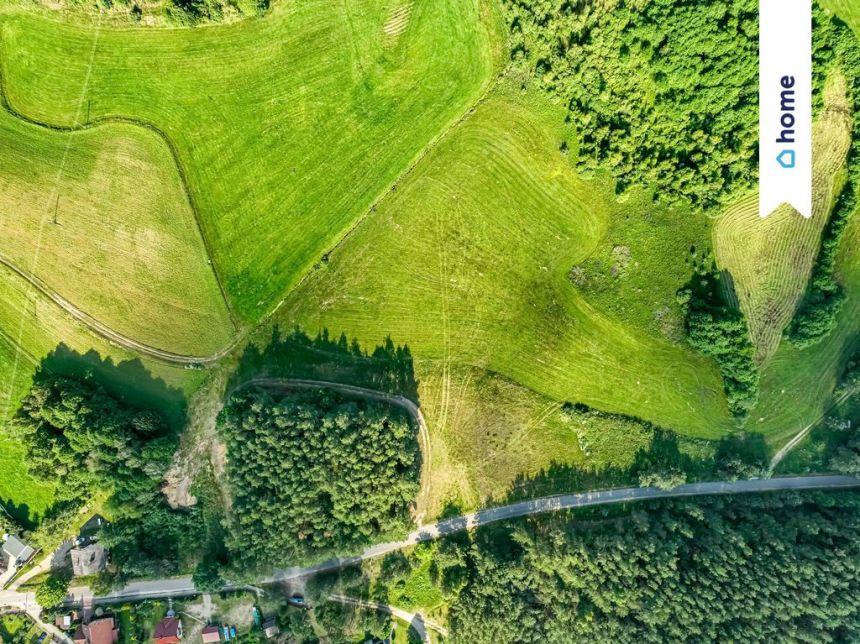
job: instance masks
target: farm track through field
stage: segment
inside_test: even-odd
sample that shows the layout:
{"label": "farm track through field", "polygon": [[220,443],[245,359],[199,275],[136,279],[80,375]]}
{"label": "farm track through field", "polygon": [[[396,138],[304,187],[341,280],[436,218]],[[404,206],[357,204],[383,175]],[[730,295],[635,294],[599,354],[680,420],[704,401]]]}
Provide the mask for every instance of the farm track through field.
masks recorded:
{"label": "farm track through field", "polygon": [[[189,356],[165,351],[137,341],[117,332],[80,309],[53,290],[39,278],[20,268],[0,254],[0,265],[24,280],[76,320],[85,326],[89,331],[115,345],[171,364],[188,365],[212,363],[224,357],[238,345],[245,336],[241,333],[226,347],[212,354],[205,356]],[[19,343],[15,344],[23,350]]]}
{"label": "farm track through field", "polygon": [[[397,190],[398,186],[407,179],[428,155],[434,149],[452,132],[470,118],[481,104],[485,101],[505,73],[503,68],[494,74],[478,97],[460,116],[441,131],[423,147],[413,160],[377,197],[363,214],[355,220],[342,236],[324,253],[324,257],[328,257],[340,248],[379,206],[384,200]],[[304,273],[271,311],[261,319],[260,324],[272,318],[294,293],[315,273],[316,269],[313,267]]]}
{"label": "farm track through field", "polygon": [[[0,104],[12,117],[34,126],[60,133],[72,133],[95,129],[110,124],[122,124],[136,126],[152,132],[165,143],[171,155],[182,186],[182,190],[191,210],[199,234],[205,248],[207,259],[229,315],[234,331],[239,331],[242,327],[225,288],[215,258],[213,249],[205,230],[197,203],[192,192],[189,180],[176,145],[167,133],[156,125],[142,119],[118,115],[100,116],[81,124],[69,126],[62,126],[32,118],[17,110],[10,102],[2,59],[0,59]],[[25,279],[29,279],[26,274],[18,272]],[[8,266],[8,261],[2,262]]]}
{"label": "farm track through field", "polygon": [[768,471],[773,472],[776,468],[792,450],[800,444],[807,435],[832,411],[838,407],[851,396],[857,393],[857,389],[850,388],[829,404],[820,416],[797,432],[786,444],[775,453],[770,462]]}
{"label": "farm track through field", "polygon": [[[143,119],[119,115],[100,116],[80,125],[64,126],[33,118],[17,110],[10,101],[2,61],[0,59],[0,105],[13,117],[31,125],[60,133],[71,133],[93,129],[111,124],[122,124],[135,126],[151,131],[165,143],[172,157],[197,228],[204,245],[209,264],[237,335],[231,342],[219,351],[203,356],[192,356],[166,351],[138,341],[115,331],[72,304],[30,272],[22,270],[8,259],[0,256],[0,263],[29,283],[97,335],[124,348],[170,364],[188,365],[213,363],[227,355],[242,342],[252,328],[258,328],[270,320],[290,297],[315,271],[314,266],[307,270],[274,307],[249,329],[241,324],[226,290],[189,181],[176,144],[165,131],[156,125]],[[490,79],[477,99],[457,118],[441,131],[423,147],[412,161],[374,200],[369,207],[323,255],[327,256],[337,250],[380,204],[384,199],[396,190],[398,186],[447,135],[471,116],[475,110],[487,97],[504,72],[500,69]]]}

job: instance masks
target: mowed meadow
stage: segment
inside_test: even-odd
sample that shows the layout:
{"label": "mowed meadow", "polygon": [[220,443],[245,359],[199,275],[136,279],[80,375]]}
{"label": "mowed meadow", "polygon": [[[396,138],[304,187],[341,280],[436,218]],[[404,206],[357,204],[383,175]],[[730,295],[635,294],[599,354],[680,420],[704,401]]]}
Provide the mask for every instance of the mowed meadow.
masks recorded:
{"label": "mowed meadow", "polygon": [[[714,361],[694,352],[685,341],[683,311],[675,295],[710,258],[731,272],[763,368],[760,401],[744,430],[760,432],[775,446],[821,415],[856,336],[860,317],[860,223],[853,221],[839,266],[850,295],[836,332],[824,343],[799,352],[780,340],[803,289],[835,191],[842,185],[848,137],[844,86],[835,77],[816,134],[816,223],[804,228],[783,212],[762,223],[754,215],[755,195],[738,195],[734,206],[710,218],[689,204],[654,204],[654,187],[632,189],[619,200],[608,172],[586,177],[576,169],[579,142],[562,103],[551,99],[521,67],[509,66],[497,3],[486,0],[349,0],[343,3],[277,1],[265,17],[192,29],[127,27],[45,11],[0,10],[0,66],[8,109],[0,115],[0,256],[116,331],[161,349],[192,355],[214,354],[275,310],[267,325],[344,334],[371,348],[387,336],[410,347],[432,444],[428,519],[452,503],[468,509],[500,498],[553,465],[587,469],[626,464],[651,439],[627,420],[598,424],[608,434],[582,444],[561,406],[567,401],[646,420],[706,446],[739,429],[728,411],[722,378]],[[36,364],[62,340],[81,353],[91,348],[117,362],[135,356],[95,336],[12,271],[0,265],[0,376],[8,410],[20,399]],[[50,504],[51,492],[28,479],[13,440],[1,438],[0,465],[11,469],[0,499],[29,504],[37,514]],[[206,374],[146,361],[145,368],[189,394],[204,382]],[[860,15],[844,0],[826,2],[858,26]]]}
{"label": "mowed meadow", "polygon": [[240,319],[250,324],[269,311],[329,249],[430,142],[474,102],[494,71],[490,32],[498,25],[487,0],[410,2],[363,0],[338,3],[316,1],[277,3],[266,17],[202,29],[152,29],[103,27],[94,16],[92,25],[72,25],[41,15],[11,11],[0,18],[0,55],[9,105],[29,119],[65,127],[118,117],[157,127],[172,143],[231,302]]}
{"label": "mowed meadow", "polygon": [[[281,325],[344,332],[371,346],[384,334],[409,345],[415,357],[422,401],[432,432],[436,512],[448,496],[470,505],[489,495],[498,495],[520,475],[533,475],[553,463],[589,465],[578,450],[574,431],[558,423],[558,407],[566,400],[649,419],[685,434],[716,439],[732,428],[716,367],[684,346],[595,308],[570,284],[569,271],[605,241],[611,215],[619,212],[609,181],[578,178],[558,144],[570,134],[561,111],[537,92],[522,93],[516,79],[505,79],[469,117],[448,135],[332,256],[327,267],[311,276],[277,315]],[[688,277],[689,266],[677,274],[678,282],[659,280],[640,298],[669,299]],[[685,247],[676,260],[682,267],[690,246]]]}
{"label": "mowed meadow", "polygon": [[109,124],[75,132],[56,131],[26,123],[4,111],[0,113],[0,229],[0,260],[36,277],[48,288],[114,331],[149,345],[187,355],[207,355],[227,346],[235,331],[171,155],[161,139],[151,131],[125,123]]}

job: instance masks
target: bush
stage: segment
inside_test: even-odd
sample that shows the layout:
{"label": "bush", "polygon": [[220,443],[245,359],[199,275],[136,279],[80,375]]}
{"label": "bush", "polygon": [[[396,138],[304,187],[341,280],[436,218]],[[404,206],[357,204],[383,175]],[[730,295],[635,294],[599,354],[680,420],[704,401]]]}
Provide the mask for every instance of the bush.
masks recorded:
{"label": "bush", "polygon": [[70,584],[70,578],[66,576],[51,574],[37,589],[35,594],[37,602],[44,608],[50,608],[61,604],[67,595]]}
{"label": "bush", "polygon": [[657,471],[647,472],[641,473],[639,477],[639,483],[641,487],[654,487],[661,490],[671,490],[687,482],[686,474],[678,469],[671,468]]}
{"label": "bush", "polygon": [[208,558],[201,561],[196,567],[192,577],[195,588],[201,592],[207,593],[216,592],[222,589],[225,584],[221,576],[219,562],[214,559]]}

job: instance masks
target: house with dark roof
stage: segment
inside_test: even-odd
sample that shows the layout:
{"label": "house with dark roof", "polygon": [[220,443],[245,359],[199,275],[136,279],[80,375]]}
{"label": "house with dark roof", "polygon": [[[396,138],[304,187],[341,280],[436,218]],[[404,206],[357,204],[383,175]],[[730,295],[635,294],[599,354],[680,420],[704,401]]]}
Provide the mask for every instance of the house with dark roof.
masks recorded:
{"label": "house with dark roof", "polygon": [[70,554],[74,576],[86,576],[95,575],[105,570],[107,566],[107,553],[103,545],[96,542],[84,547],[78,547],[71,550]]}
{"label": "house with dark roof", "polygon": [[180,619],[174,616],[170,616],[164,618],[156,624],[153,640],[157,644],[177,644],[182,641],[183,633],[182,623]]}
{"label": "house with dark roof", "polygon": [[206,644],[213,644],[221,642],[221,630],[219,626],[215,625],[209,625],[204,627],[201,633],[202,641]]}

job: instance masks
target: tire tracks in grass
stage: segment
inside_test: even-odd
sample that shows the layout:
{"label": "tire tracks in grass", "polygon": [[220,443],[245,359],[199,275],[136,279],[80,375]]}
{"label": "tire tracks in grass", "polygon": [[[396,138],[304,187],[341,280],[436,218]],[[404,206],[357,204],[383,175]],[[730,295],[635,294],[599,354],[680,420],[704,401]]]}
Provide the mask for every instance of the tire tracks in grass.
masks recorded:
{"label": "tire tracks in grass", "polygon": [[[192,356],[165,351],[135,340],[115,331],[110,327],[91,316],[64,298],[36,276],[21,268],[0,254],[0,266],[26,281],[34,291],[39,292],[77,321],[84,325],[90,332],[114,345],[172,364],[185,365],[203,365],[217,361],[231,352],[246,336],[241,332],[229,345],[215,353],[204,356]],[[27,351],[21,346],[20,338],[16,345],[21,351]]]}
{"label": "tire tracks in grass", "polygon": [[[62,307],[87,326],[93,333],[132,351],[139,351],[152,358],[175,364],[208,364],[226,356],[248,336],[250,332],[267,324],[296,291],[316,272],[316,264],[308,268],[272,309],[249,327],[243,324],[236,312],[225,288],[212,245],[205,231],[205,227],[177,146],[170,136],[157,125],[141,118],[118,115],[102,115],[83,123],[70,126],[59,125],[31,117],[16,109],[10,100],[2,57],[0,55],[0,105],[13,117],[31,125],[57,132],[73,133],[112,124],[123,124],[137,126],[153,132],[166,144],[172,157],[206,252],[209,262],[234,328],[237,334],[233,341],[217,352],[203,356],[190,356],[162,350],[137,341],[113,330],[68,302],[44,283],[33,285],[56,303],[60,300],[66,302],[71,308]],[[409,164],[377,196],[371,204],[322,255],[328,256],[340,248],[389,195],[395,192],[400,184],[406,180],[429,154],[453,131],[470,118],[491,93],[503,76],[507,66],[494,62],[494,69],[476,98],[462,113],[439,132],[420,150]],[[17,273],[25,280],[30,281],[35,277],[11,264],[8,260],[0,259],[0,263]],[[2,23],[0,23],[0,52],[2,52]]]}
{"label": "tire tracks in grass", "polygon": [[[25,123],[54,132],[71,134],[95,129],[113,124],[121,124],[135,126],[154,133],[166,146],[169,151],[182,186],[182,191],[192,212],[197,230],[204,247],[208,263],[219,289],[234,332],[241,331],[244,326],[237,314],[228,295],[215,259],[214,249],[206,231],[205,226],[177,145],[165,131],[155,124],[140,118],[120,115],[102,115],[83,123],[77,123],[77,114],[72,125],[64,126],[30,117],[19,110],[11,103],[2,56],[0,56],[0,106],[11,116]],[[3,51],[3,30],[0,22],[0,52]],[[85,88],[82,98],[87,94]]]}
{"label": "tire tracks in grass", "polygon": [[[69,132],[54,182],[54,186],[41,219],[32,260],[30,272],[34,274],[37,267],[42,245],[44,229],[47,223],[50,204],[59,193],[60,185],[65,168],[68,155],[72,142],[72,133]],[[15,344],[15,355],[6,398],[6,404],[3,417],[8,417],[12,402],[13,392],[19,366],[22,347],[21,343],[27,318],[26,301],[20,317],[17,338]],[[73,120],[73,125],[77,122],[80,115],[84,98],[88,90],[92,67],[101,31],[101,23],[102,13],[98,12],[98,19],[85,75],[82,85],[78,102]],[[33,283],[28,284],[29,290],[24,300],[29,300],[35,287]],[[0,73],[0,88],[4,77]],[[3,101],[5,104],[5,93],[3,93]]]}
{"label": "tire tracks in grass", "polygon": [[858,392],[856,388],[851,387],[834,400],[832,401],[816,419],[804,427],[796,434],[779,450],[775,453],[770,462],[769,467],[769,472],[772,473],[790,452],[807,437],[807,435],[827,417],[829,413],[838,407],[849,398]]}

